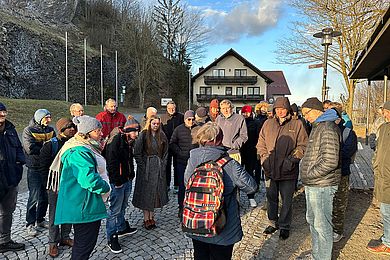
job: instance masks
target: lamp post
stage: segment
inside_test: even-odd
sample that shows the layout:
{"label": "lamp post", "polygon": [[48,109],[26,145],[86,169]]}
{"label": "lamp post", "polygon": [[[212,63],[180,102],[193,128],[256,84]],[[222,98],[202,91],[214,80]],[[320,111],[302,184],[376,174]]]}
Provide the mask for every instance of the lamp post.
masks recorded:
{"label": "lamp post", "polygon": [[323,70],[323,75],[322,96],[322,101],[323,101],[328,98],[327,97],[327,89],[326,85],[327,71],[327,67],[328,51],[329,45],[332,45],[332,39],[333,37],[337,37],[341,35],[341,32],[337,31],[333,31],[333,29],[331,28],[323,28],[321,32],[315,33],[313,36],[317,38],[321,38],[322,40],[321,45],[325,47],[324,53]]}

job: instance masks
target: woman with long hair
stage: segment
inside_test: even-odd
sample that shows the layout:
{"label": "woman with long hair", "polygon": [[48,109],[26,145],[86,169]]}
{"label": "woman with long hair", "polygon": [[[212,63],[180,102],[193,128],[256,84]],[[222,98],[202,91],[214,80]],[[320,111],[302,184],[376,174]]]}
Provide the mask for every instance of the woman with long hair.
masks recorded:
{"label": "woman with long hair", "polygon": [[167,163],[168,149],[168,141],[165,135],[161,129],[161,121],[159,117],[155,116],[151,116],[147,121],[145,128],[143,129],[135,143],[134,150],[134,156],[137,166],[135,189],[132,202],[135,207],[143,210],[144,218],[144,227],[149,230],[156,227],[156,223],[154,219],[154,208],[161,208],[168,203],[168,198],[165,167]]}

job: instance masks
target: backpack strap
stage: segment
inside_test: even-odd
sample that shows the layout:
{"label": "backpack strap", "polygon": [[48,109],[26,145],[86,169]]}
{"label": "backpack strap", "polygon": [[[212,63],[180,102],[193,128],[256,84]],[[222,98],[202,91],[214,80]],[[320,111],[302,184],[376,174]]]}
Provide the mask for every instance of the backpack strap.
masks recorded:
{"label": "backpack strap", "polygon": [[218,165],[218,166],[222,168],[224,165],[232,159],[231,157],[227,155],[228,156],[225,156],[217,160],[216,162]]}
{"label": "backpack strap", "polygon": [[50,139],[52,148],[51,150],[51,154],[53,158],[54,158],[57,153],[59,149],[59,146],[57,137],[53,137]]}

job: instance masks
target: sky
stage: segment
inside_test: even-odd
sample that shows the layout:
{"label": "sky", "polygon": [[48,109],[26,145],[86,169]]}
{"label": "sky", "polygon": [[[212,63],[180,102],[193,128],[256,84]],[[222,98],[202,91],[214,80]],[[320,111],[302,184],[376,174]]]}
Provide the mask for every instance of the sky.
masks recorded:
{"label": "sky", "polygon": [[[277,41],[281,39],[290,33],[288,26],[294,19],[298,19],[295,10],[290,7],[286,4],[288,0],[233,0],[229,1],[195,0],[181,0],[192,8],[198,9],[205,17],[208,25],[211,30],[211,37],[212,41],[206,48],[205,58],[200,61],[193,63],[193,73],[197,72],[199,67],[205,67],[211,63],[231,48],[239,53],[254,65],[261,70],[282,70],[285,76],[292,94],[289,98],[291,103],[302,104],[307,98],[315,96],[321,100],[322,72],[322,68],[312,69],[308,69],[309,64],[297,65],[290,65],[278,63],[275,51],[277,47]],[[342,79],[339,74],[328,66],[327,84],[330,88],[329,94],[329,98],[333,100],[338,100],[341,93],[346,94],[343,86]]]}

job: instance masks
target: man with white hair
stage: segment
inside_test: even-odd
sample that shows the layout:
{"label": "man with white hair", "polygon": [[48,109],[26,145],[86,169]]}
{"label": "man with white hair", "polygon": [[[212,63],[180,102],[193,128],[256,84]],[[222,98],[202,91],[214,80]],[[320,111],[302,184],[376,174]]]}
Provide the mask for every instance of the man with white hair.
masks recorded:
{"label": "man with white hair", "polygon": [[70,107],[70,113],[72,117],[79,116],[85,115],[84,114],[84,110],[83,106],[79,103],[73,103]]}
{"label": "man with white hair", "polygon": [[105,102],[104,111],[103,111],[96,115],[96,119],[102,123],[102,138],[106,138],[115,127],[123,127],[127,120],[126,119],[125,115],[117,111],[117,104],[115,100],[110,98]]}

